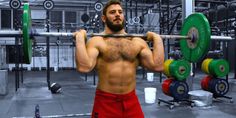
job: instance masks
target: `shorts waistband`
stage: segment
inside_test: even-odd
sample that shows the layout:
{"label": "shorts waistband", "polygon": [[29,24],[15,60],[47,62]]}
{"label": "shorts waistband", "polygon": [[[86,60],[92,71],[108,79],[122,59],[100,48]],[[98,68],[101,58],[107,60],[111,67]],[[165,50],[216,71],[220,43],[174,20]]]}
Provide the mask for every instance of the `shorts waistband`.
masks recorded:
{"label": "shorts waistband", "polygon": [[108,98],[115,99],[124,99],[122,100],[132,98],[135,96],[136,96],[135,88],[133,91],[132,91],[126,94],[117,94],[101,91],[103,90],[96,89],[96,95],[101,96]]}

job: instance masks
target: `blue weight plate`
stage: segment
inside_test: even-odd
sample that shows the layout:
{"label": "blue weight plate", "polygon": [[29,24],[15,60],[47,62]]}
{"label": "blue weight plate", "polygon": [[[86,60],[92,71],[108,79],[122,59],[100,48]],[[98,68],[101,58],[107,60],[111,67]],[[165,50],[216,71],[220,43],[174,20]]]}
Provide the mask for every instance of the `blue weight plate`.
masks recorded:
{"label": "blue weight plate", "polygon": [[172,82],[170,86],[170,92],[172,97],[176,100],[180,100],[187,99],[188,97],[189,88],[186,82],[184,81],[178,81],[176,80]]}
{"label": "blue weight plate", "polygon": [[211,79],[209,82],[209,91],[212,92],[214,97],[220,97],[226,95],[229,90],[229,83],[224,79],[216,78],[218,79]]}

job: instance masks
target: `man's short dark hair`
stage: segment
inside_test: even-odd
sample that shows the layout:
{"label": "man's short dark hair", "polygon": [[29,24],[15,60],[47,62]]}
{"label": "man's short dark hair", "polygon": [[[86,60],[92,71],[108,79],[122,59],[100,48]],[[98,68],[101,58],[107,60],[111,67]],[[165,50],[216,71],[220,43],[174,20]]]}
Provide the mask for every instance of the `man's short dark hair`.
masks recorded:
{"label": "man's short dark hair", "polygon": [[103,9],[103,15],[106,15],[107,9],[108,7],[114,4],[117,4],[121,6],[123,5],[121,4],[120,0],[109,0],[106,4]]}

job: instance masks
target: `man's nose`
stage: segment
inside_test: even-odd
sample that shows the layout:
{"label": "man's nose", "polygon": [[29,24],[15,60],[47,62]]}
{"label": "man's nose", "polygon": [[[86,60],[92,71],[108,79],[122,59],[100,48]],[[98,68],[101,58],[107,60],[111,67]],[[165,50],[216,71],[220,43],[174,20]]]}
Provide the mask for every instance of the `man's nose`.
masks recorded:
{"label": "man's nose", "polygon": [[120,17],[120,13],[117,11],[115,15],[116,17]]}

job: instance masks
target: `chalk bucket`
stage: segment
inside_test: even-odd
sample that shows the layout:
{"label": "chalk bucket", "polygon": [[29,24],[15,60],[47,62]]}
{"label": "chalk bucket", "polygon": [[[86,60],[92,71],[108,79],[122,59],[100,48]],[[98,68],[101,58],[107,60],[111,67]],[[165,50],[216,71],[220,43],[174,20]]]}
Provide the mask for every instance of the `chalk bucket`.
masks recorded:
{"label": "chalk bucket", "polygon": [[152,82],[154,77],[154,73],[147,73],[147,80],[150,82]]}
{"label": "chalk bucket", "polygon": [[144,88],[145,98],[145,103],[151,104],[155,103],[156,99],[156,88],[148,87],[146,88]]}
{"label": "chalk bucket", "polygon": [[54,66],[54,71],[57,72],[58,71],[58,67],[56,66]]}

